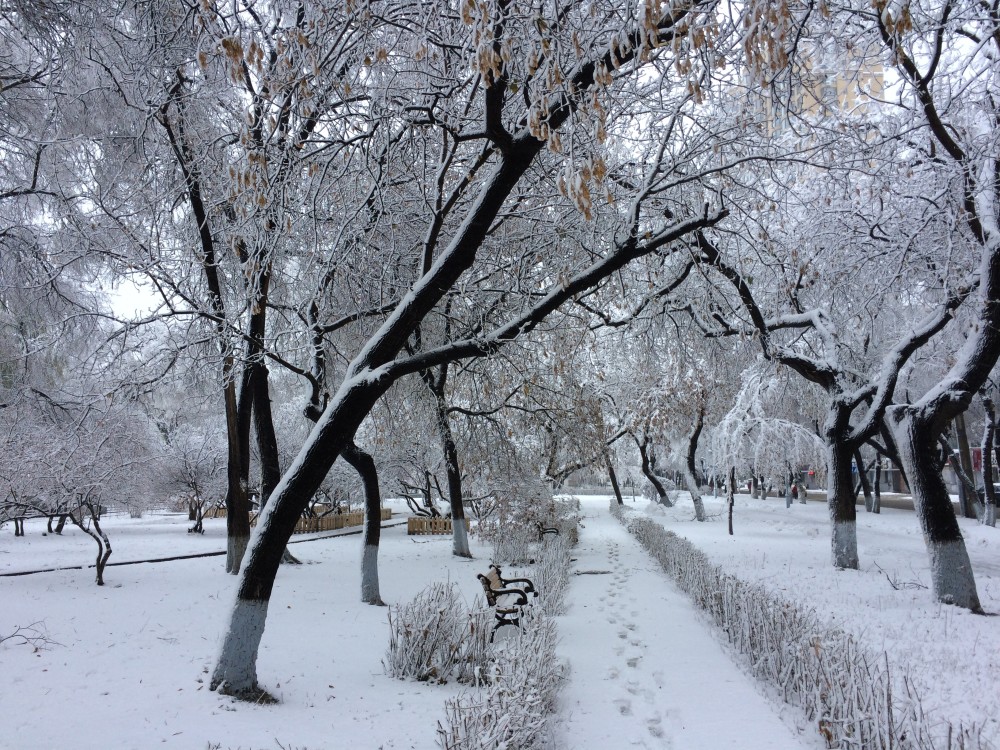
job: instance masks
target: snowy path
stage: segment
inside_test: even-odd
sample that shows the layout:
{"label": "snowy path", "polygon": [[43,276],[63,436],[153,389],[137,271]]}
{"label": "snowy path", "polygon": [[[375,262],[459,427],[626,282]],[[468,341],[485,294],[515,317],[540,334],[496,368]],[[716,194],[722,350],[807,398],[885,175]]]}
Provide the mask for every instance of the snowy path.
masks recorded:
{"label": "snowy path", "polygon": [[569,613],[560,620],[560,655],[569,660],[573,668],[561,695],[561,711],[556,732],[560,745],[574,750],[614,748],[674,748],[678,750],[792,750],[823,747],[818,737],[797,736],[775,713],[775,707],[762,696],[751,679],[735,665],[687,599],[605,507],[587,503],[569,593]]}

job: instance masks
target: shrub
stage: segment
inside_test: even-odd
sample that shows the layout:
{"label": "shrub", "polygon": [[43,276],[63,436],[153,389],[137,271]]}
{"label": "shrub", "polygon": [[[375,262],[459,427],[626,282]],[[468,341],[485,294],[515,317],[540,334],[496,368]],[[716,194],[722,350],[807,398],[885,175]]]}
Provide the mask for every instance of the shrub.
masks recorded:
{"label": "shrub", "polygon": [[435,680],[442,682],[452,679],[479,683],[490,660],[490,622],[489,613],[478,600],[473,611],[469,611],[453,583],[434,583],[427,587],[409,602],[389,611],[390,645],[383,664],[387,674],[399,678],[411,678],[420,681]]}
{"label": "shrub", "polygon": [[929,723],[904,671],[890,668],[886,653],[875,654],[858,645],[851,635],[824,625],[812,610],[803,610],[760,587],[741,580],[712,565],[704,553],[649,518],[630,518],[612,501],[612,511],[670,575],[726,635],[756,677],[772,684],[787,703],[800,707],[817,728],[829,748],[885,750],[989,750],[992,746],[981,734],[981,726],[957,727],[946,721]]}
{"label": "shrub", "polygon": [[533,573],[533,581],[539,595],[536,604],[547,616],[562,614],[565,609],[565,592],[569,581],[571,546],[571,538],[569,534],[560,533],[559,535],[546,535],[539,544],[536,563]]}
{"label": "shrub", "polygon": [[438,743],[445,750],[499,750],[510,748],[525,750],[550,747],[547,719],[554,709],[555,699],[564,678],[564,669],[555,656],[556,630],[553,621],[543,615],[535,615],[526,622],[524,627],[513,632],[505,641],[492,668],[488,687],[474,692],[467,692],[447,701],[445,724],[438,723]]}

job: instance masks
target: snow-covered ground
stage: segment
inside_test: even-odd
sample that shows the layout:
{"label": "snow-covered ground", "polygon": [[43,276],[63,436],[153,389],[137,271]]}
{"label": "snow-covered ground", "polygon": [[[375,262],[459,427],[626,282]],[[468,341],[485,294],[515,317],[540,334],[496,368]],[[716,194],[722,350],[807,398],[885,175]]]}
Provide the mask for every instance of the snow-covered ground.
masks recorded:
{"label": "snow-covered ground", "polygon": [[[0,578],[0,635],[37,621],[50,641],[40,650],[10,641],[0,644],[0,701],[6,718],[0,748],[338,748],[433,748],[445,701],[464,687],[404,682],[385,677],[380,663],[388,644],[387,610],[359,603],[360,536],[304,541],[292,549],[306,564],[282,568],[276,584],[258,666],[260,681],[282,700],[278,706],[249,706],[209,692],[205,682],[236,579],[223,573],[221,556],[108,568],[105,587],[95,587],[90,568]],[[584,521],[565,615],[559,618],[560,652],[570,666],[553,735],[563,748],[673,747],[685,750],[736,747],[746,750],[818,748],[823,746],[792,710],[773,705],[728,657],[723,643],[639,546],[607,512],[607,498],[583,498]],[[835,572],[827,568],[826,510],[819,501],[785,510],[782,501],[738,499],[735,537],[729,538],[723,520],[694,523],[689,504],[654,515],[739,575],[763,581],[862,635],[867,643],[908,661],[931,709],[996,720],[999,618],[977,617],[931,602],[927,590],[905,586],[927,581],[922,544],[912,513],[885,510],[880,517],[860,517],[861,572]],[[471,603],[479,588],[474,574],[485,570],[490,551],[473,540],[474,561],[453,558],[446,537],[408,537],[400,526],[385,530],[380,557],[382,595],[391,604],[409,600],[428,582],[452,579]],[[223,550],[225,521],[209,519],[204,537],[186,534],[187,519],[172,514],[136,520],[110,516],[106,524],[115,551],[112,562]],[[77,530],[42,537],[44,522],[28,522],[26,539],[15,539],[9,525],[0,530],[0,573],[92,563],[94,543]],[[963,525],[977,573],[980,595],[987,610],[1000,612],[1000,551],[995,530]],[[901,587],[895,591],[876,563]],[[645,502],[627,504],[647,513]]]}
{"label": "snow-covered ground", "polygon": [[[705,552],[714,563],[745,580],[758,582],[788,600],[815,609],[825,622],[854,634],[875,653],[888,652],[891,665],[906,669],[929,717],[948,718],[953,724],[988,723],[985,735],[1000,747],[1000,617],[985,617],[935,602],[929,592],[930,579],[926,549],[913,511],[884,508],[880,515],[858,510],[859,571],[835,570],[830,563],[829,518],[825,500],[811,499],[805,505],[797,503],[786,509],[783,499],[754,500],[745,494],[735,497],[733,537],[728,535],[723,498],[705,498],[710,521],[697,523],[689,497],[684,492],[678,505],[669,509],[639,501],[633,504]],[[1000,614],[1000,529],[982,526],[973,520],[959,519],[974,568],[981,604],[988,613]]]}

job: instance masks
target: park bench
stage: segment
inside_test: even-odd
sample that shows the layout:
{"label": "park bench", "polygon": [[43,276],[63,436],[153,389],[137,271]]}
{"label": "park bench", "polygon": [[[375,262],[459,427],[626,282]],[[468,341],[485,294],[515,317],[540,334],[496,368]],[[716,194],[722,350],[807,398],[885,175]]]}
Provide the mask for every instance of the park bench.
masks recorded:
{"label": "park bench", "polygon": [[[488,605],[493,608],[496,621],[489,639],[492,643],[496,630],[505,625],[514,625],[520,627],[520,622],[523,612],[522,608],[529,603],[528,595],[539,596],[532,581],[526,578],[517,578],[507,579],[502,576],[501,568],[491,563],[489,573],[476,575],[483,587]],[[500,599],[509,596],[517,597],[513,602],[507,601],[501,602]],[[512,584],[523,584],[516,587]]]}
{"label": "park bench", "polygon": [[539,535],[539,540],[543,539],[547,535],[555,535],[559,536],[560,532],[558,528],[554,526],[546,526],[541,523],[536,523]]}

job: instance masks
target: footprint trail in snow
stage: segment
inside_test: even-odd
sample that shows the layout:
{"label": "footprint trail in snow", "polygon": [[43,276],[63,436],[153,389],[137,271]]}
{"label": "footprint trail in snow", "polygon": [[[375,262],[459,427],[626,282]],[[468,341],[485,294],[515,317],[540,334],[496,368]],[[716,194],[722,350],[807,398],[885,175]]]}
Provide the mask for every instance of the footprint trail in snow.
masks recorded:
{"label": "footprint trail in snow", "polygon": [[569,678],[561,693],[556,739],[563,750],[635,748],[690,750],[794,750],[823,746],[811,737],[799,736],[776,715],[774,707],[758,691],[751,680],[730,659],[689,602],[624,528],[603,508],[587,502],[585,517],[568,594],[568,613],[559,623],[560,637],[559,654],[571,664]]}

